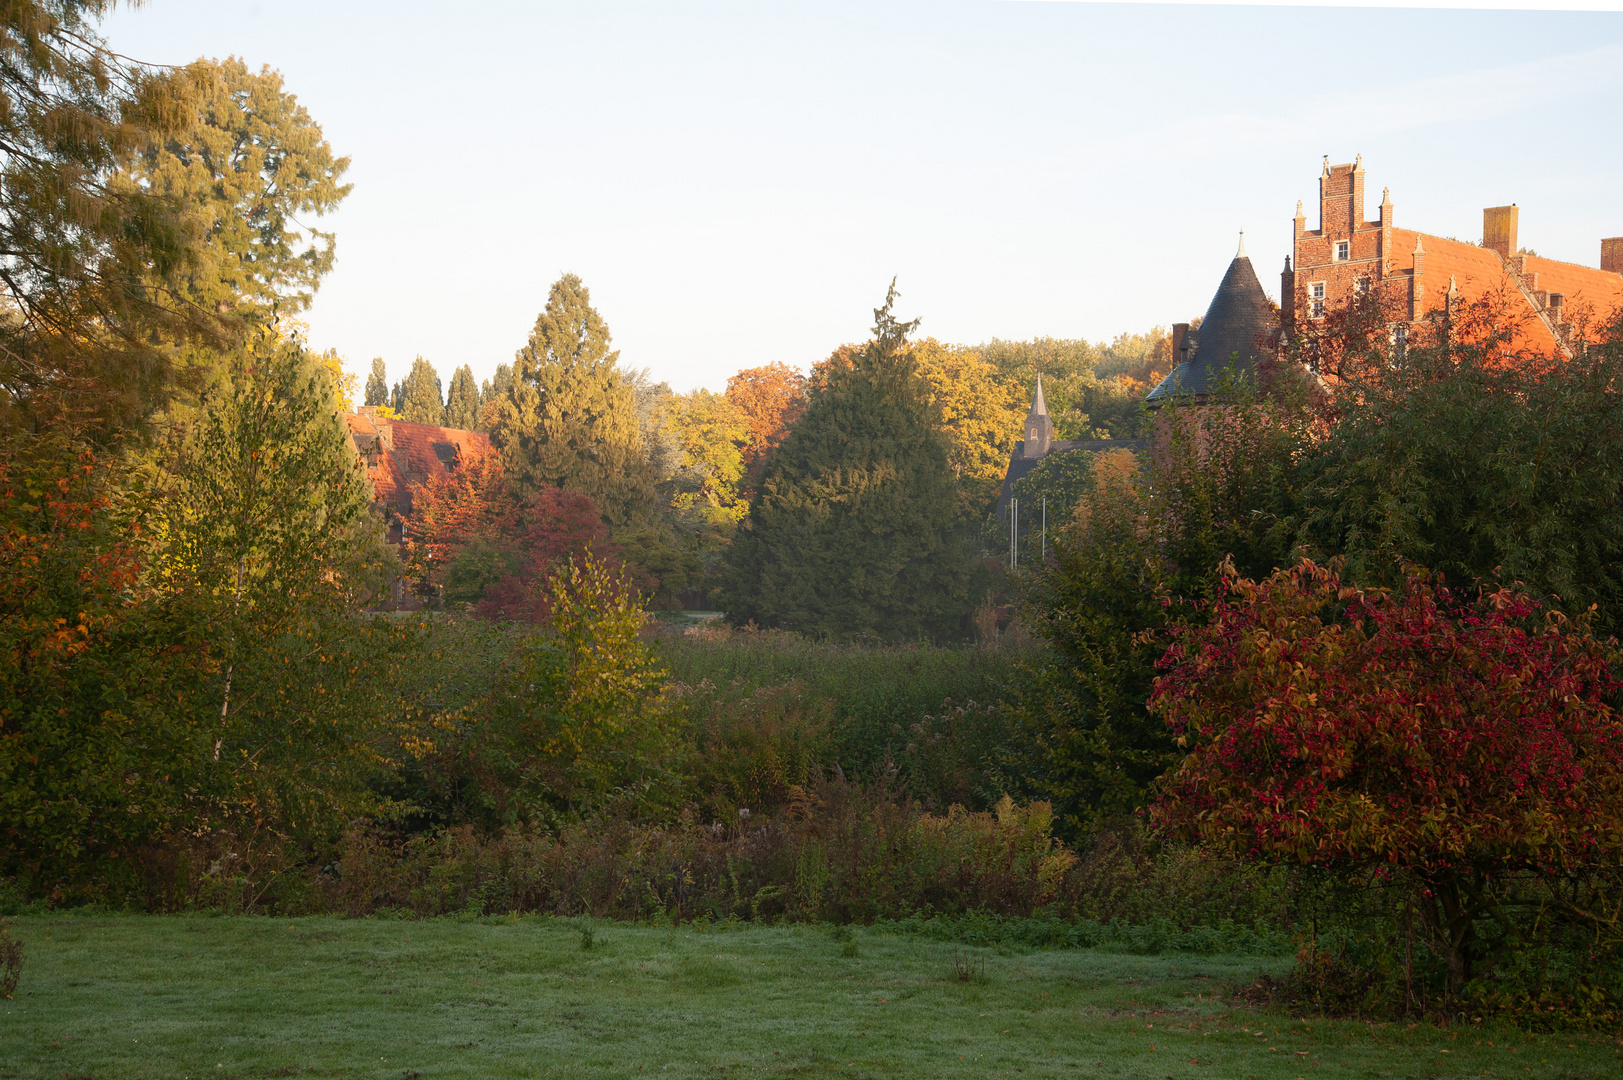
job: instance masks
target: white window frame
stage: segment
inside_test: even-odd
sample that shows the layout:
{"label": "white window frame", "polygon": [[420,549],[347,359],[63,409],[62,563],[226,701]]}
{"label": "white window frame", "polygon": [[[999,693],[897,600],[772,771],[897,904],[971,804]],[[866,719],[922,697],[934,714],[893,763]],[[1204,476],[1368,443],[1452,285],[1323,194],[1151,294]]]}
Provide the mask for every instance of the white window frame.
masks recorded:
{"label": "white window frame", "polygon": [[1350,239],[1337,240],[1332,242],[1332,261],[1339,262],[1350,261],[1351,256],[1350,245],[1351,247]]}
{"label": "white window frame", "polygon": [[1322,318],[1325,313],[1327,294],[1327,284],[1323,281],[1308,282],[1307,289],[1308,306],[1310,317],[1317,318]]}

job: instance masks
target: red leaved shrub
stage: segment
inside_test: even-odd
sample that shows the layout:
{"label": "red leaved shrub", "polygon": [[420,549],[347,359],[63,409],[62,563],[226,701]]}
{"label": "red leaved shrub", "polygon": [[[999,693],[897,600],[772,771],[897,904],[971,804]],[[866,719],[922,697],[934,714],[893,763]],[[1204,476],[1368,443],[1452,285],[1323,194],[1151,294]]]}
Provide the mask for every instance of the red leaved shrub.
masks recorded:
{"label": "red leaved shrub", "polygon": [[1614,870],[1623,856],[1623,723],[1612,709],[1620,685],[1608,668],[1610,646],[1511,588],[1463,596],[1414,567],[1398,590],[1359,590],[1340,581],[1336,569],[1304,561],[1258,584],[1227,573],[1209,625],[1181,630],[1163,660],[1151,702],[1189,754],[1164,780],[1153,818],[1160,829],[1249,859],[1413,877],[1419,884],[1419,911],[1447,965],[1450,991],[1460,990],[1478,964],[1522,933],[1515,916],[1525,881]]}

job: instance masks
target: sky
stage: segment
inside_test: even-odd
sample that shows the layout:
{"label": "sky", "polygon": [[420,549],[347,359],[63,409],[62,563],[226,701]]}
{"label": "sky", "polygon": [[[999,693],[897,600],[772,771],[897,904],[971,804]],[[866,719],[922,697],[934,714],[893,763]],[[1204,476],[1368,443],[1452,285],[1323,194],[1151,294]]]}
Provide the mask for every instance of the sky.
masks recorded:
{"label": "sky", "polygon": [[149,0],[102,23],[115,50],[157,64],[232,55],[277,69],[350,165],[351,196],[318,226],[337,231],[337,263],[306,316],[315,349],[336,348],[361,377],[381,355],[393,383],[422,355],[448,379],[465,362],[481,381],[522,346],[558,275],[578,273],[610,328],[622,362],[680,390],[723,387],[733,371],[779,360],[804,370],[842,343],[863,339],[894,276],[901,316],[922,318],[920,335],[960,343],[1045,336],[1104,340],[1201,315],[1235,251],[1239,230],[1264,286],[1276,298],[1297,199],[1316,228],[1320,164],[1364,158],[1371,205],[1389,186],[1398,225],[1475,241],[1485,206],[1518,203],[1522,244],[1548,257],[1598,265],[1600,238],[1623,233],[1623,13],[1035,2],[996,0],[637,3],[359,0]]}

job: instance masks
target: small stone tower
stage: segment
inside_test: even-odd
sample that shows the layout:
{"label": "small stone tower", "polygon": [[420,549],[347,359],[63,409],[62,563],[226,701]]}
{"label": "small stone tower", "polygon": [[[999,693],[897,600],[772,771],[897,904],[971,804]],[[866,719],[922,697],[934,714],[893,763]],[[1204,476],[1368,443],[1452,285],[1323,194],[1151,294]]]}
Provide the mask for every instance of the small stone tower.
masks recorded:
{"label": "small stone tower", "polygon": [[1044,399],[1040,373],[1032,404],[1025,422],[1025,436],[1021,455],[1028,459],[1040,459],[1050,451],[1054,442],[1054,428],[1048,413]]}

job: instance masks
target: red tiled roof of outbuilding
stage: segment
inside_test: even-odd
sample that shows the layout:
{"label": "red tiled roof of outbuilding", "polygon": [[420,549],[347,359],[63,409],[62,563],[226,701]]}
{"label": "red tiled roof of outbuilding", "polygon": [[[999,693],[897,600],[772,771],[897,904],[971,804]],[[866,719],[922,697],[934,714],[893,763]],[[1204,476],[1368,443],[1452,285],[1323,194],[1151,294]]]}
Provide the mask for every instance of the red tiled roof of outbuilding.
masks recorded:
{"label": "red tiled roof of outbuilding", "polygon": [[401,421],[377,416],[374,408],[365,407],[344,417],[354,445],[367,468],[367,478],[373,484],[375,503],[403,515],[411,510],[411,486],[435,477],[449,477],[453,468],[494,453],[488,434],[483,433]]}

